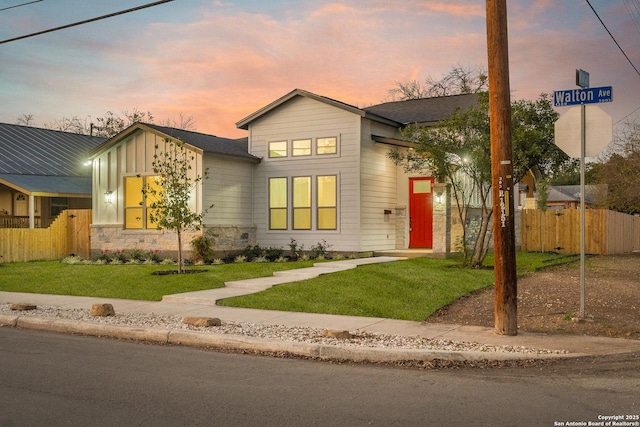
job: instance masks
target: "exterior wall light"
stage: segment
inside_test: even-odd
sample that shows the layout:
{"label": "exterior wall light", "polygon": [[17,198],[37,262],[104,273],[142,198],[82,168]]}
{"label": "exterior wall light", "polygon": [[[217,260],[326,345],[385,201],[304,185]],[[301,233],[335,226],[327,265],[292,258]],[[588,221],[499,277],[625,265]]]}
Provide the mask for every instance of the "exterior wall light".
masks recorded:
{"label": "exterior wall light", "polygon": [[110,190],[109,190],[104,193],[105,199],[105,203],[110,204],[112,203],[113,199],[113,192]]}
{"label": "exterior wall light", "polygon": [[443,197],[443,193],[440,192],[435,194],[435,202],[438,204],[442,203]]}

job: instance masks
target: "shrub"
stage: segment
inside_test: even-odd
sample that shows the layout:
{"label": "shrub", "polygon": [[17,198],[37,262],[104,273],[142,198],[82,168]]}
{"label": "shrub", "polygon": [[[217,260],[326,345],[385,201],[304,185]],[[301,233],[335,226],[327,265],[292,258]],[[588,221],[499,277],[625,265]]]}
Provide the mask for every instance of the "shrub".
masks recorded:
{"label": "shrub", "polygon": [[315,245],[310,247],[310,251],[312,252],[312,256],[315,258],[320,258],[324,259],[326,256],[331,246],[323,239]]}
{"label": "shrub", "polygon": [[124,250],[119,250],[114,252],[113,251],[111,263],[116,264],[122,264],[126,262],[127,261],[127,257]]}
{"label": "shrub", "polygon": [[235,263],[243,263],[247,261],[247,257],[244,255],[239,255],[235,257],[234,260]]}
{"label": "shrub", "polygon": [[303,253],[304,249],[304,245],[298,245],[297,241],[295,239],[291,238],[289,245],[290,252],[290,256],[293,261],[295,261],[299,260]]}
{"label": "shrub", "polygon": [[61,263],[73,265],[82,264],[83,260],[80,257],[73,255],[66,257],[61,260]]}
{"label": "shrub", "polygon": [[98,261],[104,261],[104,263],[108,263],[111,262],[111,251],[107,249],[108,250],[101,250],[101,251],[100,255],[95,259]]}
{"label": "shrub", "polygon": [[270,261],[264,256],[258,256],[253,259],[253,262],[260,263],[265,263]]}
{"label": "shrub", "polygon": [[198,261],[209,262],[213,255],[212,243],[210,239],[204,235],[201,235],[196,237],[192,240],[190,244],[193,251],[192,257],[194,261]]}
{"label": "shrub", "polygon": [[264,256],[265,250],[261,247],[259,245],[255,245],[253,246],[249,245],[244,249],[242,254],[246,257],[248,261],[252,261],[256,258]]}
{"label": "shrub", "polygon": [[161,259],[159,255],[159,250],[150,250],[146,255],[144,259],[144,263],[147,264],[161,263]]}
{"label": "shrub", "polygon": [[145,260],[146,256],[145,252],[139,249],[130,249],[125,251],[126,256],[128,257],[130,261],[135,261],[139,263],[143,262]]}
{"label": "shrub", "polygon": [[270,247],[265,250],[265,254],[266,258],[270,261],[275,261],[282,257],[283,257],[284,252],[283,247],[279,248]]}

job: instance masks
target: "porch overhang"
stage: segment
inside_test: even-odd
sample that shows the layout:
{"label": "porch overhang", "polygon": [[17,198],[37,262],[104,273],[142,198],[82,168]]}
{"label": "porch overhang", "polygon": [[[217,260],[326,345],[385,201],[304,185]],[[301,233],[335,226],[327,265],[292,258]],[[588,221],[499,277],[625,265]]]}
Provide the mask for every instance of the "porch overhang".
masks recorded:
{"label": "porch overhang", "polygon": [[61,176],[48,176],[32,175],[10,174],[0,174],[0,183],[15,190],[30,196],[41,197],[64,197],[87,198],[91,198],[91,182],[92,178],[88,176],[75,177]]}

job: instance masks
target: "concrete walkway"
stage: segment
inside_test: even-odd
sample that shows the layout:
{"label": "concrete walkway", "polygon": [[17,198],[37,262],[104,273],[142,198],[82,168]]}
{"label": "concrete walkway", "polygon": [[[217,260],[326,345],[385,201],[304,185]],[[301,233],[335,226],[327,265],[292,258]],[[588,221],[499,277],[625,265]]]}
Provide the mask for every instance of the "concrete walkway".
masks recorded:
{"label": "concrete walkway", "polygon": [[[225,288],[165,296],[161,302],[22,293],[0,292],[0,303],[27,303],[65,308],[88,308],[97,303],[111,303],[118,313],[139,313],[163,315],[217,317],[224,321],[246,322],[277,325],[306,327],[408,336],[500,346],[511,346],[564,351],[568,352],[564,357],[573,357],[640,352],[640,341],[586,336],[521,333],[516,336],[496,335],[491,328],[450,324],[440,324],[379,318],[288,312],[225,307],[214,305],[220,299],[257,292],[279,284],[302,280],[371,263],[390,262],[397,260],[391,256],[322,263],[310,268],[279,272],[272,277],[227,283]],[[234,337],[185,331],[154,331],[132,328],[47,319],[35,319],[31,316],[21,316],[18,311],[15,315],[0,315],[0,325],[92,335],[145,340],[187,345],[287,352],[312,357],[378,361],[447,359],[460,360],[533,358],[538,356],[512,353],[438,351],[434,350],[368,349],[311,344],[278,342],[238,336]]]}
{"label": "concrete walkway", "polygon": [[162,302],[172,302],[207,305],[216,305],[217,300],[256,293],[277,285],[315,278],[321,275],[353,269],[361,265],[391,262],[399,260],[404,258],[383,256],[385,257],[373,257],[318,263],[311,267],[298,269],[275,272],[272,277],[266,277],[235,281],[226,282],[224,288],[205,290],[164,296]]}

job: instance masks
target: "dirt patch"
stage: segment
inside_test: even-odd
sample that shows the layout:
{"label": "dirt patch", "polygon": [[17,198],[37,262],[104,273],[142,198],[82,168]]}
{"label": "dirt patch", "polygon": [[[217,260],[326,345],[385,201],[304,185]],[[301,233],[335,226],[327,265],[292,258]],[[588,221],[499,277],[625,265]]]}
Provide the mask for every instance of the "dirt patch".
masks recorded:
{"label": "dirt patch", "polygon": [[[523,331],[556,334],[576,334],[635,339],[640,339],[640,253],[624,255],[589,257],[586,262],[585,287],[585,321],[576,321],[580,311],[580,271],[579,262],[564,266],[549,268],[526,276],[518,280],[518,328]],[[443,308],[430,317],[425,321],[436,323],[448,323],[494,327],[493,309],[494,299],[494,289],[490,287],[469,295]]]}

